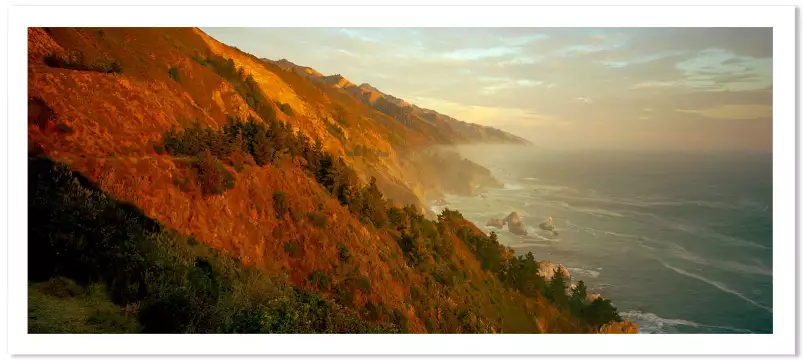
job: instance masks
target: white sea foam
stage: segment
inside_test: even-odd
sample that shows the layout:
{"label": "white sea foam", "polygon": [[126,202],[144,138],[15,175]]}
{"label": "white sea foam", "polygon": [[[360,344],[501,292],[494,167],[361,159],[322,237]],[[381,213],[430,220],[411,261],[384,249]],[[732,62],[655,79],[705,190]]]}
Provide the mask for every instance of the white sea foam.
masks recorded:
{"label": "white sea foam", "polygon": [[687,271],[667,264],[663,260],[658,259],[659,262],[665,267],[678,273],[701,281],[717,288],[726,293],[733,295],[742,299],[755,306],[765,310],[771,313],[773,312],[772,308],[761,304],[747,297],[735,290],[724,284]]}
{"label": "white sea foam", "polygon": [[570,272],[573,278],[577,275],[587,275],[593,278],[595,278],[599,277],[600,273],[599,271],[580,268],[575,268],[569,267],[568,269]]}
{"label": "white sea foam", "polygon": [[632,310],[620,313],[621,318],[633,321],[639,328],[639,334],[653,334],[679,332],[675,327],[680,326],[685,326],[697,328],[705,328],[722,330],[740,333],[753,333],[752,331],[733,327],[709,325],[703,324],[681,319],[673,319],[663,318],[653,313],[644,312],[636,310]]}

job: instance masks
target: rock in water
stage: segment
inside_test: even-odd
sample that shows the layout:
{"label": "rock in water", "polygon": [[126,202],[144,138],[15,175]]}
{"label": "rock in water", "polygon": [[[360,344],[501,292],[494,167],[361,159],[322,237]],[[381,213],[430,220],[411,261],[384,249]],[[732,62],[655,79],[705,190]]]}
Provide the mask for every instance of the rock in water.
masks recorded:
{"label": "rock in water", "polygon": [[517,235],[527,235],[526,225],[520,220],[520,218],[516,212],[513,212],[507,216],[503,221],[507,222],[509,231]]}
{"label": "rock in water", "polygon": [[561,273],[568,284],[571,280],[571,275],[567,268],[561,264],[555,264],[547,260],[539,262],[539,269],[537,273],[540,276],[547,282],[551,281],[556,273]]}
{"label": "rock in water", "polygon": [[554,231],[555,228],[553,224],[546,222],[542,222],[544,223],[539,224],[539,228],[540,228],[543,230],[550,231]]}
{"label": "rock in water", "polygon": [[492,226],[498,228],[503,228],[505,224],[505,220],[501,219],[492,218],[487,221],[486,226]]}

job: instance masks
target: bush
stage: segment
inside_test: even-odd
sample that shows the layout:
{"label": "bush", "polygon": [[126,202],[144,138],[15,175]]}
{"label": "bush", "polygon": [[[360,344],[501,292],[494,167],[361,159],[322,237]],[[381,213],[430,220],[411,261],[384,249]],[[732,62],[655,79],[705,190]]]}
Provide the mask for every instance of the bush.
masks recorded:
{"label": "bush", "polygon": [[177,82],[180,82],[181,80],[180,72],[177,66],[171,66],[168,71],[168,74],[170,78]]}
{"label": "bush", "polygon": [[287,196],[285,192],[279,191],[275,191],[273,194],[273,205],[277,220],[278,219],[282,219],[287,212],[289,207],[288,208]]}
{"label": "bush", "polygon": [[319,211],[311,211],[306,213],[307,218],[312,222],[312,224],[319,228],[326,228],[328,225],[328,217],[323,213]]}
{"label": "bush", "polygon": [[294,114],[294,113],[290,105],[286,103],[282,103],[279,108],[280,108],[280,110],[288,116],[293,116]]}
{"label": "bush", "polygon": [[302,250],[300,245],[296,242],[289,242],[285,243],[284,248],[285,252],[292,257],[299,257],[301,254]]}
{"label": "bush", "polygon": [[62,123],[58,123],[55,128],[57,132],[66,134],[70,134],[74,133],[74,129],[70,126],[66,124]]}
{"label": "bush", "polygon": [[347,280],[347,284],[356,288],[360,290],[365,294],[370,294],[371,290],[371,285],[370,280],[363,276],[357,276],[359,277],[354,277]]}
{"label": "bush", "polygon": [[351,255],[347,247],[343,244],[338,244],[337,249],[338,247],[338,252],[340,260],[345,263],[349,261],[351,257]]}
{"label": "bush", "polygon": [[45,64],[51,67],[85,71],[93,71],[105,73],[121,73],[123,70],[121,64],[117,61],[112,61],[104,59],[95,62],[91,64],[87,63],[82,51],[67,51],[64,55],[58,55],[53,53],[49,54],[45,57]]}
{"label": "bush", "polygon": [[217,195],[223,194],[227,190],[234,188],[234,180],[233,176],[222,164],[219,159],[211,154],[212,153],[208,151],[199,156],[195,162],[195,167],[197,171],[202,191],[206,195],[210,194]]}
{"label": "bush", "polygon": [[326,275],[322,270],[316,269],[311,272],[308,278],[309,283],[316,286],[319,290],[323,291],[327,291],[329,288],[329,281]]}

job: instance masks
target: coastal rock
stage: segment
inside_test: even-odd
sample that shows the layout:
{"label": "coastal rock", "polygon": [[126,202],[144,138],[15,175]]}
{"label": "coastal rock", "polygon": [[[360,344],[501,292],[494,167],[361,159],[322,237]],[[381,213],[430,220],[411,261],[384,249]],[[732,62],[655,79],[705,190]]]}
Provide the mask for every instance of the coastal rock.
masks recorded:
{"label": "coastal rock", "polygon": [[554,225],[550,223],[546,222],[544,222],[539,224],[539,228],[546,231],[554,231],[555,229]]}
{"label": "coastal rock", "polygon": [[441,198],[439,199],[437,199],[434,203],[435,206],[444,206],[448,205],[448,204],[445,199]]}
{"label": "coastal rock", "polygon": [[555,264],[547,260],[539,262],[539,268],[538,275],[542,277],[547,282],[551,281],[556,274],[557,273],[562,274],[564,278],[567,282],[571,280],[571,275],[567,268],[560,264]]}
{"label": "coastal rock", "polygon": [[521,220],[518,214],[514,211],[503,220],[508,224],[508,228],[511,233],[518,235],[527,235],[527,231],[525,225]]}
{"label": "coastal rock", "polygon": [[586,300],[590,303],[597,299],[602,298],[602,297],[600,294],[596,293],[592,293],[587,296]]}
{"label": "coastal rock", "polygon": [[600,329],[599,333],[604,334],[637,334],[639,330],[638,326],[629,320],[627,320],[620,322],[611,322],[602,326]]}
{"label": "coastal rock", "polygon": [[492,218],[487,221],[486,226],[492,226],[498,228],[503,228],[505,224],[505,220],[501,219]]}

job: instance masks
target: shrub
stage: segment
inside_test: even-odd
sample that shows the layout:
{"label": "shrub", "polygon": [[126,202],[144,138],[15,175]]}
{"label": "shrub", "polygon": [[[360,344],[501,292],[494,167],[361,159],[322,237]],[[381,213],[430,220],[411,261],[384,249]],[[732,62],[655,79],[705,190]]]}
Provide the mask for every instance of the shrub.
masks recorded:
{"label": "shrub", "polygon": [[74,129],[70,126],[64,123],[58,123],[55,128],[57,132],[66,134],[70,134],[74,133]]}
{"label": "shrub", "polygon": [[289,242],[285,243],[284,248],[285,252],[292,257],[299,257],[301,254],[302,250],[300,245],[296,242]]}
{"label": "shrub", "polygon": [[87,64],[84,54],[80,51],[67,51],[64,55],[59,55],[52,53],[48,54],[45,58],[45,64],[51,67],[85,71],[93,71],[105,73],[121,73],[123,70],[121,64],[117,61],[112,61],[104,59],[98,60],[91,64]]}
{"label": "shrub", "polygon": [[365,294],[370,294],[371,290],[371,285],[370,280],[363,276],[359,276],[351,279],[349,281],[351,285],[360,290]]}
{"label": "shrub", "polygon": [[407,317],[399,310],[394,308],[393,313],[392,323],[396,325],[403,333],[405,333],[409,330],[408,321]]}
{"label": "shrub", "polygon": [[294,113],[291,106],[290,105],[286,103],[282,103],[279,107],[281,111],[287,115],[288,116],[293,116],[294,114]]}
{"label": "shrub", "polygon": [[308,277],[310,284],[314,285],[320,290],[325,291],[329,289],[329,281],[325,273],[318,269],[314,269]]}
{"label": "shrub", "polygon": [[222,164],[219,159],[211,154],[211,152],[207,151],[198,157],[195,164],[203,194],[210,194],[217,195],[222,194],[227,190],[232,189],[234,185],[234,180],[233,176]]}
{"label": "shrub", "polygon": [[273,194],[273,205],[277,220],[278,219],[282,219],[285,214],[287,213],[288,209],[287,194],[281,191],[275,191]]}
{"label": "shrub", "polygon": [[351,255],[346,245],[342,244],[338,244],[337,249],[338,247],[338,252],[340,260],[345,263],[349,261],[351,257]]}
{"label": "shrub", "polygon": [[179,83],[181,79],[180,72],[177,66],[171,66],[168,71],[168,76],[169,74],[170,78]]}
{"label": "shrub", "polygon": [[328,225],[328,217],[323,213],[319,211],[311,211],[306,213],[307,218],[318,228],[326,228]]}

